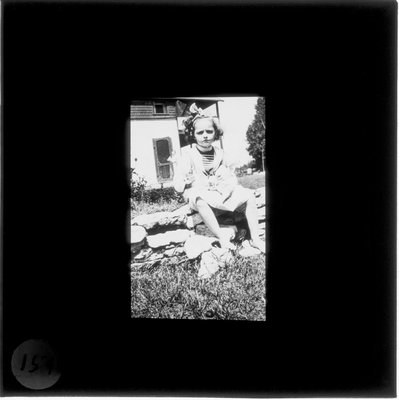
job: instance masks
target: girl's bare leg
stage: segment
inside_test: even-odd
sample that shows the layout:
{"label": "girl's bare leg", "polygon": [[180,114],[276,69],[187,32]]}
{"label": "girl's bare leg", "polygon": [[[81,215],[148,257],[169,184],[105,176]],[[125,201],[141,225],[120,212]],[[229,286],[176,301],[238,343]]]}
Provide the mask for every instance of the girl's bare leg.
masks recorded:
{"label": "girl's bare leg", "polygon": [[234,250],[235,246],[228,240],[221,229],[214,213],[209,205],[202,199],[198,197],[196,204],[198,211],[205,224],[218,239],[222,248],[226,248]]}
{"label": "girl's bare leg", "polygon": [[252,193],[249,192],[246,207],[245,213],[252,241],[252,245],[260,250],[265,254],[265,242],[260,239],[259,235],[258,214],[257,209],[255,197]]}

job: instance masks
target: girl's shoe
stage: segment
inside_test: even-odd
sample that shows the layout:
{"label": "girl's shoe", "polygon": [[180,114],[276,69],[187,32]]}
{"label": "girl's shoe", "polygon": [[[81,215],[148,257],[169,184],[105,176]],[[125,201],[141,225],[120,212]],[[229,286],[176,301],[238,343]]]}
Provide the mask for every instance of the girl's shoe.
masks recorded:
{"label": "girl's shoe", "polygon": [[258,249],[256,248],[251,246],[248,240],[244,240],[246,241],[243,241],[242,245],[238,253],[241,257],[252,257],[261,255],[263,253]]}
{"label": "girl's shoe", "polygon": [[265,254],[266,250],[266,244],[263,240],[259,239],[255,240],[251,240],[251,246],[259,250],[264,254]]}

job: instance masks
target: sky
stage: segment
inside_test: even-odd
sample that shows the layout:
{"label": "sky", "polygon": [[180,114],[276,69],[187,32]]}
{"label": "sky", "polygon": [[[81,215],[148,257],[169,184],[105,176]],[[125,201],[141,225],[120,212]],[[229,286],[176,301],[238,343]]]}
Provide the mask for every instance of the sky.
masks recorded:
{"label": "sky", "polygon": [[224,101],[219,103],[220,123],[224,131],[223,142],[224,149],[237,164],[239,166],[245,164],[252,159],[246,149],[248,146],[246,139],[246,134],[248,126],[252,123],[255,115],[255,107],[258,97],[221,97]]}

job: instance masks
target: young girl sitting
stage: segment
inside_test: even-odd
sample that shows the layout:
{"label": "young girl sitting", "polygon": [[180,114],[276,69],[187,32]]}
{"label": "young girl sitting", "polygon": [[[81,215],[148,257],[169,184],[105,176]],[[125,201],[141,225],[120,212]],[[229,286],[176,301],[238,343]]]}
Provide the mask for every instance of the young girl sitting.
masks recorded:
{"label": "young girl sitting", "polygon": [[191,117],[185,121],[185,132],[191,145],[182,149],[182,156],[176,166],[174,181],[175,190],[187,199],[191,208],[199,213],[206,225],[218,239],[222,248],[236,249],[229,238],[224,235],[215,216],[213,209],[229,211],[234,211],[239,207],[246,204],[245,213],[250,233],[252,246],[265,253],[265,243],[259,237],[258,216],[255,198],[252,191],[239,185],[237,179],[232,171],[223,151],[219,148],[212,145],[214,141],[219,139],[223,133],[215,119],[206,115],[194,104],[190,107]]}

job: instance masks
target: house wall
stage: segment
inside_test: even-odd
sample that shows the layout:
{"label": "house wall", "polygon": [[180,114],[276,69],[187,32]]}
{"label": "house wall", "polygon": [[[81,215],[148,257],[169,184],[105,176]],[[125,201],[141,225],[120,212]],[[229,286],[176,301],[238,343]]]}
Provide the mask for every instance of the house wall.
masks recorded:
{"label": "house wall", "polygon": [[[180,148],[177,125],[177,121],[174,117],[167,119],[141,120],[131,120],[130,125],[131,155],[131,166],[135,168],[140,175],[144,176],[150,186],[156,188],[161,186],[158,182],[157,177],[154,150],[153,145],[153,139],[158,138],[170,137],[172,142],[172,150],[179,154]],[[172,186],[172,182],[164,183],[164,187]]]}
{"label": "house wall", "polygon": [[[151,101],[133,101],[130,107],[130,113],[131,119],[166,119],[172,117],[176,117],[176,107],[174,102],[168,101],[161,101],[157,102]],[[154,111],[154,103],[161,104],[165,105],[165,114],[156,114]]]}

